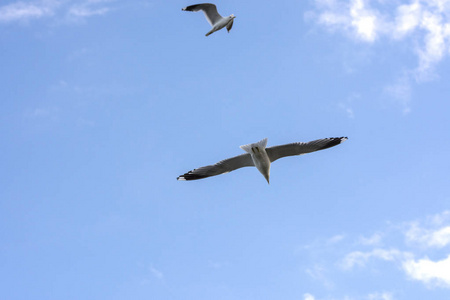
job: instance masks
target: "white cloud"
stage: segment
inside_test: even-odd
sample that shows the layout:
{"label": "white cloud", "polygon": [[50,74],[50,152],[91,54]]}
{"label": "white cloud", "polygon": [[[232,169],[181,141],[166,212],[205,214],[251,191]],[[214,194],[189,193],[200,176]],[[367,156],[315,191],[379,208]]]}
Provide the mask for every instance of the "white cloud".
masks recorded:
{"label": "white cloud", "polygon": [[110,8],[103,5],[112,1],[108,0],[89,0],[81,3],[75,4],[71,7],[69,9],[68,14],[75,17],[87,17],[97,15],[103,15],[110,11]]}
{"label": "white cloud", "polygon": [[46,0],[32,1],[27,2],[19,1],[8,4],[0,7],[0,23],[29,22],[33,20],[45,18],[59,18],[63,19],[67,17],[74,19],[85,19],[83,18],[99,15],[103,15],[112,10],[108,5],[112,0],[73,0],[71,1]]}
{"label": "white cloud", "polygon": [[450,245],[450,211],[444,211],[443,213],[432,216],[421,222],[412,222],[408,224],[408,228],[405,233],[406,242],[418,245],[423,248],[442,248]]}
{"label": "white cloud", "polygon": [[411,257],[410,253],[400,251],[397,249],[389,249],[389,250],[377,248],[367,252],[357,251],[352,252],[346,255],[342,261],[341,261],[340,265],[343,269],[350,270],[355,266],[364,267],[369,260],[374,258],[379,259],[386,261],[398,261],[403,259],[406,257]]}
{"label": "white cloud", "polygon": [[442,247],[447,246],[450,242],[450,226],[446,226],[448,227],[441,228],[441,229],[431,233],[431,235],[429,241],[429,245],[431,246]]}
{"label": "white cloud", "polygon": [[353,119],[355,116],[355,111],[353,107],[353,103],[360,100],[361,96],[361,95],[357,93],[353,93],[346,99],[338,103],[338,107],[342,110],[347,114],[348,118]]}
{"label": "white cloud", "polygon": [[59,2],[55,1],[42,1],[31,3],[18,1],[20,2],[17,2],[6,5],[0,7],[0,22],[6,23],[18,21],[28,21],[33,19],[37,19],[54,15],[56,9],[59,5]]}
{"label": "white cloud", "polygon": [[[425,217],[413,222],[388,222],[384,229],[376,230],[375,234],[369,235],[360,234],[353,238],[347,233],[336,235],[335,237],[345,236],[345,239],[337,239],[340,243],[330,243],[334,238],[318,239],[307,247],[303,247],[303,251],[309,251],[313,259],[305,269],[307,275],[325,288],[328,292],[339,292],[343,288],[340,283],[352,280],[357,276],[365,278],[368,288],[376,288],[375,292],[369,290],[357,295],[343,296],[318,295],[304,294],[304,299],[356,299],[379,300],[395,300],[394,294],[382,289],[390,287],[394,284],[402,285],[401,281],[411,279],[432,289],[450,289],[450,210],[438,214]],[[375,283],[370,284],[372,278]],[[434,259],[437,257],[445,259]]]}
{"label": "white cloud", "polygon": [[430,230],[419,227],[420,226],[416,224],[412,224],[410,229],[406,233],[406,239],[410,242],[417,243],[425,247],[432,247],[441,248],[446,246],[450,244],[450,226],[443,227],[439,229],[435,230]]}
{"label": "white cloud", "polygon": [[384,292],[382,293],[373,293],[368,295],[367,299],[370,300],[392,300],[394,299],[392,294],[390,293]]}
{"label": "white cloud", "polygon": [[315,0],[316,9],[305,14],[308,20],[314,20],[319,24],[333,31],[341,31],[355,39],[368,44],[373,44],[385,37],[402,43],[406,40],[412,44],[411,51],[417,58],[416,66],[404,66],[410,70],[406,74],[406,79],[399,80],[396,84],[388,86],[384,91],[403,103],[404,112],[409,112],[410,86],[412,79],[419,82],[436,78],[434,72],[435,66],[450,54],[450,0],[412,0],[400,2],[367,0],[352,0],[348,1],[340,0],[331,1]]}
{"label": "white cloud", "polygon": [[403,267],[407,274],[413,279],[421,281],[425,283],[425,284],[439,286],[450,288],[450,254],[447,258],[439,261],[433,261],[428,258],[421,259],[416,261],[414,260],[409,260],[403,263]]}
{"label": "white cloud", "polygon": [[443,58],[445,52],[450,46],[450,40],[448,40],[449,34],[446,29],[450,23],[444,24],[443,15],[435,12],[424,11],[420,24],[421,28],[427,32],[424,39],[425,46],[419,49],[418,48],[419,61],[419,65],[417,69],[419,79],[426,79],[430,76],[429,72],[432,67]]}
{"label": "white cloud", "polygon": [[363,245],[372,246],[378,245],[380,244],[382,239],[382,235],[380,233],[376,233],[369,237],[360,237],[359,239],[359,243]]}
{"label": "white cloud", "polygon": [[96,15],[102,15],[106,14],[109,10],[108,8],[103,8],[93,9],[88,7],[82,6],[75,6],[69,9],[69,14],[76,17],[86,17]]}
{"label": "white cloud", "polygon": [[[330,298],[329,297],[325,298],[320,298],[322,299],[335,300],[339,299],[346,300],[360,299],[375,300],[394,300],[394,298],[392,294],[387,292],[379,292],[375,293],[371,293],[367,295],[362,295],[358,297],[348,296],[349,295],[344,295],[338,298],[334,297]],[[320,300],[317,298],[313,295],[309,293],[305,293],[303,296],[303,300]]]}
{"label": "white cloud", "polygon": [[305,272],[312,278],[322,283],[324,287],[328,288],[329,289],[334,287],[334,283],[327,277],[326,272],[327,272],[326,268],[318,264],[317,264],[311,268],[306,269]]}
{"label": "white cloud", "polygon": [[418,75],[422,80],[434,66],[438,62],[443,59],[444,55],[449,53],[450,45],[450,8],[449,1],[443,0],[411,0],[409,4],[403,4],[396,7],[394,11],[390,11],[392,5],[379,5],[378,9],[370,8],[369,3],[377,1],[363,0],[352,0],[348,6],[346,2],[339,1],[339,3],[332,2],[328,3],[316,0],[319,12],[318,22],[326,26],[330,26],[352,33],[354,37],[362,41],[370,43],[374,43],[379,35],[383,35],[395,39],[403,39],[412,34],[421,42],[415,52],[417,53],[419,60],[416,70]]}
{"label": "white cloud", "polygon": [[163,279],[164,277],[163,273],[152,266],[150,268],[150,273],[151,271],[152,275],[158,279]]}
{"label": "white cloud", "polygon": [[229,263],[227,262],[213,261],[209,260],[208,262],[208,266],[211,268],[216,269],[220,269],[229,265]]}
{"label": "white cloud", "polygon": [[410,4],[400,5],[397,9],[397,13],[395,17],[395,22],[394,29],[395,27],[394,37],[398,38],[402,38],[402,37],[416,29],[420,22],[421,14],[421,7],[420,2],[416,1]]}
{"label": "white cloud", "polygon": [[58,115],[60,110],[56,107],[38,107],[25,112],[25,117],[38,120],[38,119],[45,120],[53,120],[53,121],[57,120]]}
{"label": "white cloud", "polygon": [[450,211],[445,211],[441,213],[434,215],[429,218],[428,222],[434,226],[440,226],[444,224],[449,224],[450,222]]}
{"label": "white cloud", "polygon": [[343,29],[355,34],[357,38],[367,42],[372,42],[376,39],[379,28],[379,21],[376,12],[372,10],[368,7],[368,0],[353,0],[349,3],[345,2],[345,3],[333,1],[316,0],[316,4],[325,11],[320,13],[317,19],[319,23],[327,26],[332,29]]}
{"label": "white cloud", "polygon": [[341,234],[333,236],[329,239],[328,239],[327,243],[331,244],[338,243],[346,238],[345,237],[345,236]]}
{"label": "white cloud", "polygon": [[384,93],[388,94],[391,98],[395,99],[397,103],[401,106],[403,113],[406,114],[411,111],[410,105],[411,97],[411,80],[409,76],[405,74],[398,78],[394,84],[388,85],[384,88]]}
{"label": "white cloud", "polygon": [[315,300],[314,296],[308,293],[305,293],[303,296],[304,300]]}
{"label": "white cloud", "polygon": [[353,0],[350,8],[351,24],[356,30],[357,35],[363,40],[371,42],[375,40],[377,32],[378,27],[377,22],[377,18],[374,12],[369,9],[367,9],[367,5],[364,0]]}

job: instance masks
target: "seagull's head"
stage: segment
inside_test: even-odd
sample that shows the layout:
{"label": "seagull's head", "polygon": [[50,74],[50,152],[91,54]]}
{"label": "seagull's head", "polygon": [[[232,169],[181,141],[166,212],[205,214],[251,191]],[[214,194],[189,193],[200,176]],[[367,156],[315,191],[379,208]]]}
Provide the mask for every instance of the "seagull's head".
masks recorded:
{"label": "seagull's head", "polygon": [[237,17],[233,15],[235,14],[231,14],[229,17],[232,19],[236,18]]}

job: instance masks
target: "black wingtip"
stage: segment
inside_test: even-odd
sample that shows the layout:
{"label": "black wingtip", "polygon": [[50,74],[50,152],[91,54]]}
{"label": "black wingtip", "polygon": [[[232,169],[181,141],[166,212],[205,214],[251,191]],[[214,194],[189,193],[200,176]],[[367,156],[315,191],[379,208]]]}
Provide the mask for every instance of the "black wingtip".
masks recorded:
{"label": "black wingtip", "polygon": [[329,138],[329,142],[324,145],[324,146],[317,150],[321,150],[325,149],[338,145],[348,139],[348,137],[339,137],[335,138]]}
{"label": "black wingtip", "polygon": [[177,176],[177,180],[182,181],[186,181],[202,179],[210,176],[201,175],[192,173],[194,170],[179,176],[178,178]]}

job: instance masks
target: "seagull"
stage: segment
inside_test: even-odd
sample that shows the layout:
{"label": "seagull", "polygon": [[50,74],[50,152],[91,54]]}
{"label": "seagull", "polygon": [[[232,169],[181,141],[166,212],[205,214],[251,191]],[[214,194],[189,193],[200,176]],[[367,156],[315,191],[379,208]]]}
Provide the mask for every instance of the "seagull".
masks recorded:
{"label": "seagull", "polygon": [[218,175],[228,173],[239,168],[251,166],[255,166],[269,183],[270,171],[271,163],[282,157],[299,155],[325,149],[338,145],[348,139],[347,137],[335,137],[331,138],[318,139],[310,142],[300,142],[281,145],[266,148],[267,144],[267,137],[258,142],[240,146],[241,149],[248,153],[223,160],[215,164],[198,168],[179,176],[176,180],[195,180]]}
{"label": "seagull", "polygon": [[223,17],[219,14],[217,10],[216,5],[209,3],[202,3],[204,4],[199,4],[188,6],[181,9],[184,11],[191,11],[196,12],[202,10],[207,20],[213,28],[205,35],[208,36],[214,32],[226,27],[228,32],[231,30],[235,16],[232,14],[227,17]]}

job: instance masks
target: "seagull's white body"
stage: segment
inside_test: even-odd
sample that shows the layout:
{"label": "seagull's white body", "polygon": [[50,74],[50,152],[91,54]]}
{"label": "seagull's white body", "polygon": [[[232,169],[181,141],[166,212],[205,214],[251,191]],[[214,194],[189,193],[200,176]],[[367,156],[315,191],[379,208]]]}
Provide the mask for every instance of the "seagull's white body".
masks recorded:
{"label": "seagull's white body", "polygon": [[178,177],[177,180],[194,180],[227,173],[242,167],[255,166],[269,183],[271,163],[280,158],[290,156],[299,155],[325,149],[335,146],[347,140],[347,137],[340,137],[336,138],[330,138],[320,139],[304,143],[301,142],[275,146],[267,148],[267,138],[266,138],[256,143],[254,143],[241,146],[239,147],[248,153],[226,159],[215,164],[195,169]]}
{"label": "seagull's white body", "polygon": [[269,184],[270,170],[270,166],[271,162],[266,151],[267,141],[267,137],[259,142],[240,146],[240,148],[250,154],[253,162],[255,166],[265,178]]}
{"label": "seagull's white body", "polygon": [[205,35],[208,36],[214,32],[226,27],[228,32],[231,30],[235,16],[232,14],[227,17],[223,17],[219,14],[217,10],[216,5],[209,3],[202,3],[204,4],[199,4],[188,6],[181,9],[184,11],[191,11],[196,12],[202,10],[207,20],[213,28]]}

